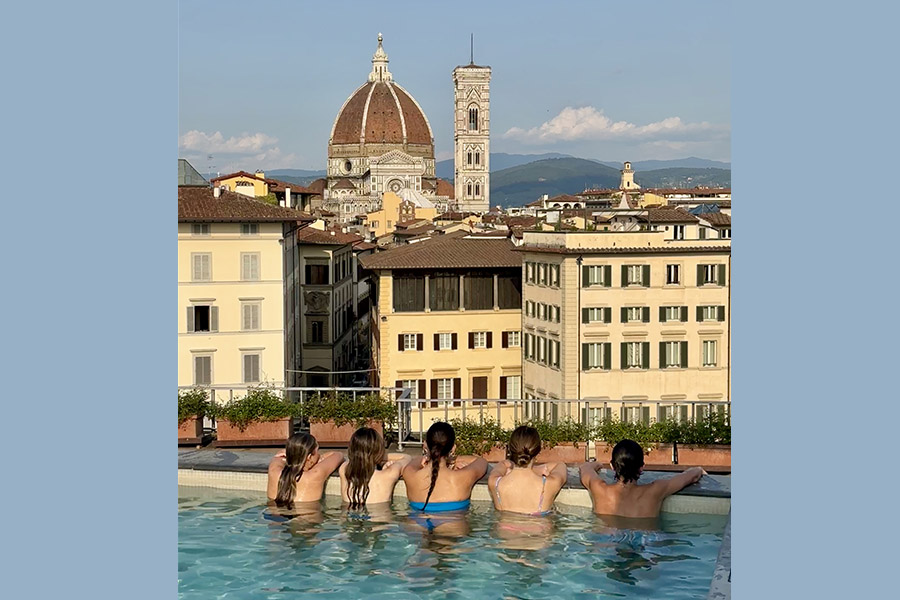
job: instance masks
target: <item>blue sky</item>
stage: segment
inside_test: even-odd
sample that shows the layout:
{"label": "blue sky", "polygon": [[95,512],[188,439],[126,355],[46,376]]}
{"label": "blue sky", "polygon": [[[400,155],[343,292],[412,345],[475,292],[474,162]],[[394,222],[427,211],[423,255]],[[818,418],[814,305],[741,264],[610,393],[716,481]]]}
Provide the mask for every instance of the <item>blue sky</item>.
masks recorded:
{"label": "blue sky", "polygon": [[394,79],[416,98],[432,125],[437,160],[452,158],[452,69],[469,61],[469,34],[475,34],[475,63],[492,66],[491,103],[491,151],[525,154],[555,152],[612,161],[680,158],[690,156],[731,161],[730,102],[730,2],[566,2],[557,7],[544,2],[477,2],[477,19],[464,2],[322,2],[181,0],[179,7],[179,153],[204,174],[211,165],[217,171],[293,168],[323,170],[331,126],[343,102],[367,78],[380,31]]}

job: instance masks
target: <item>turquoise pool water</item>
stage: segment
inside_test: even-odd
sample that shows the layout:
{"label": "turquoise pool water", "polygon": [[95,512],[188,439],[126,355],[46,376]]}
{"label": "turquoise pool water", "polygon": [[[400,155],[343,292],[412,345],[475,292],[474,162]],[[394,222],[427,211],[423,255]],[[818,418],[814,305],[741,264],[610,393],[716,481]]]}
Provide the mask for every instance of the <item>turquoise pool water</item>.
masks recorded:
{"label": "turquoise pool water", "polygon": [[727,517],[710,515],[664,515],[654,528],[642,523],[627,523],[637,528],[621,528],[622,523],[607,523],[583,508],[565,507],[549,518],[515,517],[497,514],[489,504],[474,502],[469,512],[459,517],[428,522],[412,520],[408,507],[398,499],[391,508],[364,515],[348,515],[337,498],[328,497],[321,505],[298,507],[291,515],[267,506],[260,493],[179,487],[178,589],[180,599],[242,598],[295,599],[311,597],[341,599],[538,598],[706,598]]}

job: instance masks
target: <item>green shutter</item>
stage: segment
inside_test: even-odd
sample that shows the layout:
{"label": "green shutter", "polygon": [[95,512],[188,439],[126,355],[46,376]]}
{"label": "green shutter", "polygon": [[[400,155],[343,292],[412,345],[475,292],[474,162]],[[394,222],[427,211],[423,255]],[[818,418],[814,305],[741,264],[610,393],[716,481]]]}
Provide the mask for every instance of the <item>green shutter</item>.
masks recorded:
{"label": "green shutter", "polygon": [[612,310],[611,307],[605,307],[604,310],[604,320],[607,324],[612,322],[611,315]]}
{"label": "green shutter", "polygon": [[582,308],[582,323],[589,323],[589,309],[587,308]]}
{"label": "green shutter", "polygon": [[682,306],[680,311],[681,317],[681,321],[683,322],[687,322],[688,320],[688,310],[687,306]]}
{"label": "green shutter", "polygon": [[582,343],[582,370],[584,371],[588,370],[589,366],[589,355],[588,344]]}
{"label": "green shutter", "polygon": [[611,369],[611,343],[605,342],[602,347],[603,347],[603,367],[606,371]]}
{"label": "green shutter", "polygon": [[717,266],[717,281],[718,285],[723,286],[725,285],[725,280],[726,272],[725,274],[726,267],[723,263]]}
{"label": "green shutter", "polygon": [[627,321],[627,307],[621,307],[620,310],[620,319],[621,323],[626,323]]}
{"label": "green shutter", "polygon": [[642,285],[646,287],[650,287],[650,266],[645,264],[642,268]]}
{"label": "green shutter", "polygon": [[721,322],[725,320],[725,306],[719,306],[717,307],[717,311],[718,321],[720,321]]}
{"label": "green shutter", "polygon": [[688,343],[689,342],[685,341],[680,342],[681,346],[680,348],[681,352],[681,368],[688,368]]}
{"label": "green shutter", "polygon": [[702,315],[703,307],[701,306],[697,306],[696,309],[696,318],[697,322],[701,322],[702,320]]}
{"label": "green shutter", "polygon": [[650,355],[650,342],[642,342],[642,368],[649,369]]}
{"label": "green shutter", "polygon": [[643,319],[642,319],[644,323],[649,323],[650,321],[650,308],[648,307],[643,307],[642,310],[642,315]]}
{"label": "green shutter", "polygon": [[625,341],[620,344],[620,369],[625,370],[627,367],[627,346]]}
{"label": "green shutter", "polygon": [[589,278],[589,266],[584,265],[582,268],[582,287],[589,287],[590,283]]}
{"label": "green shutter", "polygon": [[662,323],[666,322],[665,315],[666,307],[660,305],[659,310],[659,322]]}
{"label": "green shutter", "polygon": [[663,370],[666,366],[665,346],[666,342],[659,342],[659,368]]}
{"label": "green shutter", "polygon": [[604,272],[604,282],[605,287],[611,287],[611,267],[612,266],[608,265],[603,266]]}
{"label": "green shutter", "polygon": [[696,283],[697,287],[703,286],[704,269],[705,265],[701,264],[697,264],[697,276]]}
{"label": "green shutter", "polygon": [[627,265],[622,265],[621,268],[621,287],[626,287],[627,285]]}

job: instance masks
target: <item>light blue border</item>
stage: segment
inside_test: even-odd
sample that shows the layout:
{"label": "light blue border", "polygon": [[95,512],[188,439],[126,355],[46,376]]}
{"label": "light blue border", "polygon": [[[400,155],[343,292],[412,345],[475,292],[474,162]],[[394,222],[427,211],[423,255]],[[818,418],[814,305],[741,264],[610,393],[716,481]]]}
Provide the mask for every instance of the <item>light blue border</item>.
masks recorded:
{"label": "light blue border", "polygon": [[4,387],[3,391],[4,598],[173,598],[177,592],[176,517],[177,487],[172,393],[176,384],[175,304],[177,109],[177,3],[171,2],[133,3],[110,2],[16,3],[4,7],[3,62],[3,236],[5,274],[3,288]]}
{"label": "light blue border", "polygon": [[[736,222],[733,250],[734,377],[733,384],[733,592],[735,598],[877,598],[895,596],[896,564],[896,492],[876,489],[878,482],[891,480],[896,453],[897,387],[891,380],[898,370],[896,299],[897,149],[896,42],[897,9],[881,3],[785,3],[734,2],[734,61],[732,73],[734,215]],[[866,307],[878,307],[878,316],[866,316]]]}

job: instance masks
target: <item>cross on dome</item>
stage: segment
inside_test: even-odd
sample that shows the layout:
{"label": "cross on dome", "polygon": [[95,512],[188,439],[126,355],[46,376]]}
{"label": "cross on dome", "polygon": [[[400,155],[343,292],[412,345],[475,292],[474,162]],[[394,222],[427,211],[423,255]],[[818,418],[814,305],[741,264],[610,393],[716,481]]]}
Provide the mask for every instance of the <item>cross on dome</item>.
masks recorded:
{"label": "cross on dome", "polygon": [[388,69],[388,56],[384,50],[382,45],[383,37],[380,32],[378,35],[378,46],[373,56],[372,61],[373,67],[368,79],[370,81],[376,82],[381,81],[392,81],[392,76]]}

